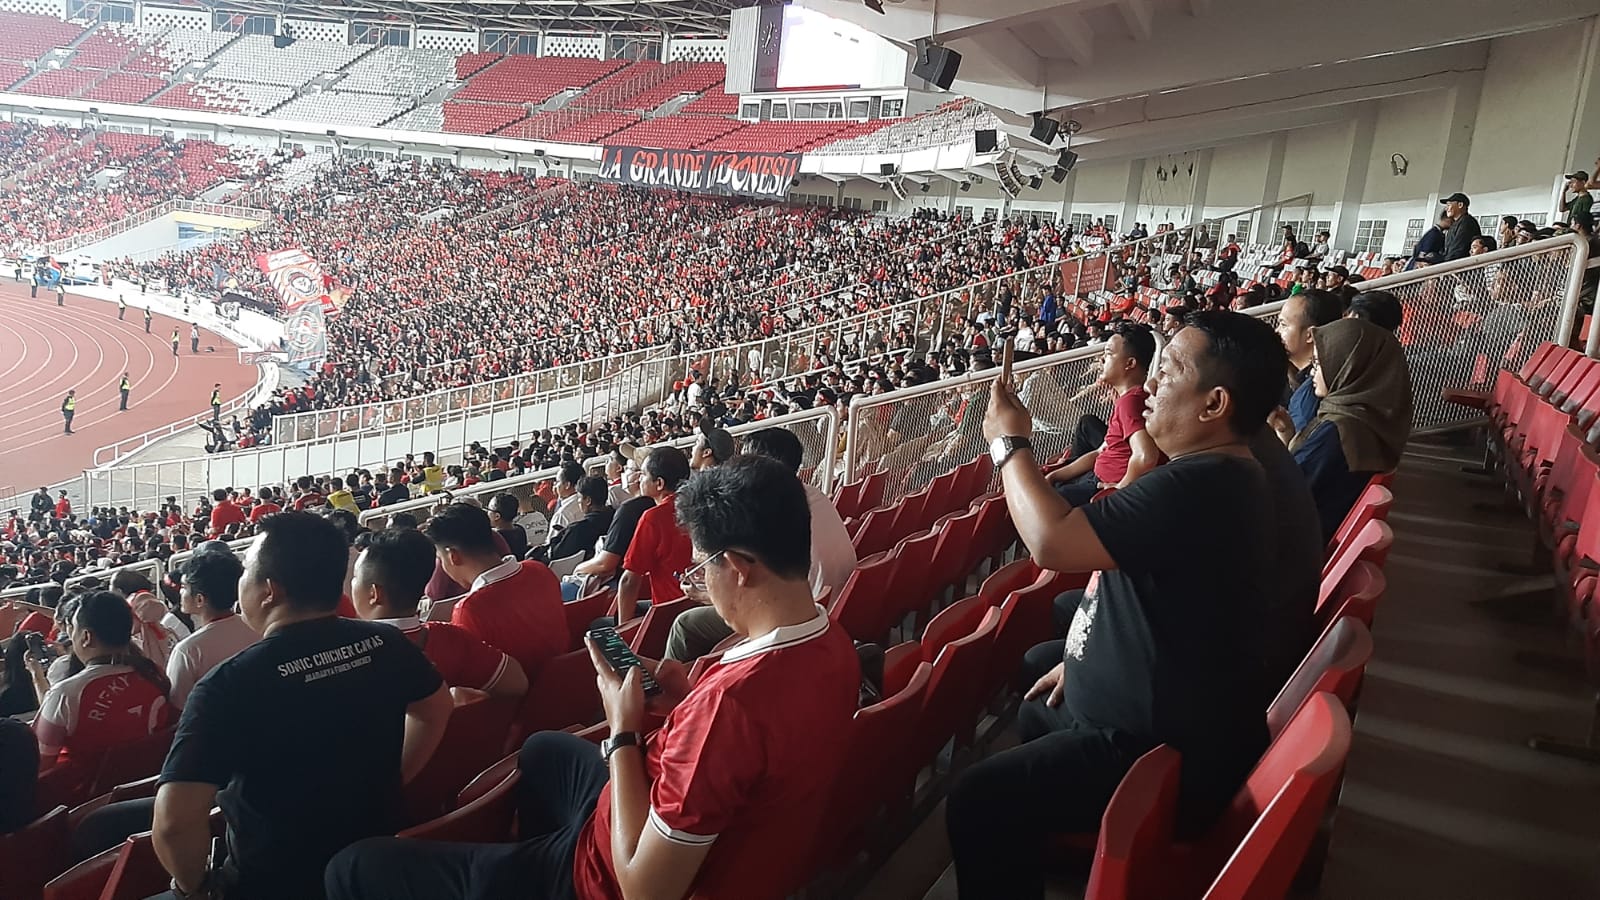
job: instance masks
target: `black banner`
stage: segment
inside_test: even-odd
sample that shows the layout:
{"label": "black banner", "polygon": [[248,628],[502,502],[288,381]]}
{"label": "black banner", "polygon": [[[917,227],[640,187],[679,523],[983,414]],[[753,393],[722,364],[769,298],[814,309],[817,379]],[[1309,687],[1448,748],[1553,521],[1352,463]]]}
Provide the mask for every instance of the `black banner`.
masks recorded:
{"label": "black banner", "polygon": [[767,199],[784,199],[799,173],[801,154],[694,150],[664,150],[619,146],[604,147],[598,175],[600,180],[632,185]]}

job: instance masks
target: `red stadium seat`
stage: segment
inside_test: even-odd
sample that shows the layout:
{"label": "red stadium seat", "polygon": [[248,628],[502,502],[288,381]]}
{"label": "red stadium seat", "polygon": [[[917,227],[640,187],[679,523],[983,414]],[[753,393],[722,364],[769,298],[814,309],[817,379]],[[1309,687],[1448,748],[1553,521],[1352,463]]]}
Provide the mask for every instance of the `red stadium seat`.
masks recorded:
{"label": "red stadium seat", "polygon": [[19,900],[34,900],[39,897],[45,884],[67,864],[66,849],[69,836],[69,815],[66,806],[57,806],[17,831],[0,836],[0,876],[3,876],[7,897]]}
{"label": "red stadium seat", "polygon": [[1316,643],[1269,707],[1267,713],[1269,733],[1275,737],[1281,733],[1308,698],[1319,693],[1328,693],[1338,698],[1347,709],[1353,708],[1356,692],[1373,650],[1372,637],[1366,626],[1353,614],[1337,619]]}
{"label": "red stadium seat", "polygon": [[442,742],[419,774],[405,785],[406,822],[423,822],[443,814],[473,775],[493,763],[500,755],[519,704],[515,700],[483,698],[453,708]]}
{"label": "red stadium seat", "polygon": [[583,649],[584,639],[592,623],[608,613],[615,601],[615,588],[607,587],[595,591],[563,605],[571,641],[570,647],[574,649]]}
{"label": "red stadium seat", "polygon": [[401,831],[398,837],[425,840],[482,843],[506,841],[512,839],[517,800],[515,790],[521,776],[520,770],[513,768],[504,778],[470,802],[432,820]]}
{"label": "red stadium seat", "polygon": [[[1080,589],[1087,584],[1088,575],[1081,573],[1065,574],[1045,571],[1040,573],[1034,582],[1010,592],[998,604],[1001,615],[981,693],[985,701],[993,698],[1016,679],[1024,656],[1035,644],[1049,640],[1053,635],[1053,610],[1055,597],[1068,590]],[[1020,685],[1023,691],[1031,685]]]}
{"label": "red stadium seat", "polygon": [[520,737],[546,730],[561,730],[573,724],[587,725],[597,721],[602,712],[593,663],[588,650],[581,648],[551,659],[531,684],[517,717],[516,730]]}
{"label": "red stadium seat", "polygon": [[683,613],[700,605],[697,601],[683,597],[663,603],[653,604],[648,610],[630,642],[630,646],[637,655],[649,659],[660,659],[664,652],[673,622]]}
{"label": "red stadium seat", "polygon": [[1376,483],[1373,478],[1337,530],[1327,549],[1327,561],[1324,566],[1324,577],[1340,547],[1345,545],[1372,520],[1386,520],[1393,503],[1393,494],[1388,488]]}
{"label": "red stadium seat", "polygon": [[1357,561],[1368,561],[1381,568],[1386,560],[1393,538],[1393,534],[1387,523],[1380,520],[1372,520],[1362,527],[1352,540],[1336,551],[1325,567],[1317,609],[1320,615],[1337,587]]}
{"label": "red stadium seat", "polygon": [[44,887],[42,900],[99,900],[115,866],[121,851],[121,846],[111,848],[80,862],[49,881]]}
{"label": "red stadium seat", "polygon": [[145,832],[130,837],[122,844],[100,900],[141,900],[159,894],[168,886],[170,878],[156,854],[151,833]]}
{"label": "red stadium seat", "polygon": [[869,557],[860,561],[838,594],[838,598],[829,610],[830,617],[856,641],[879,641],[898,620],[897,607],[890,595],[899,558],[890,552]]}
{"label": "red stadium seat", "polygon": [[1386,590],[1386,579],[1380,567],[1374,563],[1362,560],[1355,563],[1337,583],[1328,602],[1318,609],[1315,619],[1317,633],[1322,636],[1339,620],[1347,617],[1354,618],[1368,628],[1372,627],[1376,606]]}

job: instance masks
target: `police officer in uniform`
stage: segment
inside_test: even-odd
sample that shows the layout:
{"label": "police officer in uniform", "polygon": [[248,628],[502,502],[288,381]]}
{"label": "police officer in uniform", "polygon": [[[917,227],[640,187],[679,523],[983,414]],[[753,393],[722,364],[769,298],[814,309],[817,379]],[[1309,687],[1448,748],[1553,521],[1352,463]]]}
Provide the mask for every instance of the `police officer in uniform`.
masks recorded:
{"label": "police officer in uniform", "polygon": [[71,427],[73,418],[75,414],[75,388],[68,391],[61,404],[61,410],[64,420],[64,435],[70,435],[74,433]]}
{"label": "police officer in uniform", "polygon": [[147,306],[144,310],[144,327],[147,334],[151,334],[151,328],[153,316],[149,307]]}
{"label": "police officer in uniform", "polygon": [[119,294],[118,299],[118,315],[119,321],[124,321],[127,308],[127,304],[123,295]]}
{"label": "police officer in uniform", "polygon": [[131,381],[127,372],[124,372],[120,382],[119,390],[120,392],[120,402],[119,411],[126,411],[128,408],[128,404],[131,387]]}
{"label": "police officer in uniform", "polygon": [[179,356],[179,346],[180,340],[178,327],[175,326],[172,333],[171,342],[172,354],[175,358]]}
{"label": "police officer in uniform", "polygon": [[222,402],[220,388],[220,383],[215,383],[210,398],[210,403],[213,414],[213,423],[220,423],[220,413]]}
{"label": "police officer in uniform", "polygon": [[64,307],[65,291],[64,285],[58,283],[56,287],[57,303],[58,307]]}
{"label": "police officer in uniform", "polygon": [[198,353],[198,349],[200,341],[200,333],[196,323],[191,323],[191,332],[190,336],[191,348],[191,354]]}

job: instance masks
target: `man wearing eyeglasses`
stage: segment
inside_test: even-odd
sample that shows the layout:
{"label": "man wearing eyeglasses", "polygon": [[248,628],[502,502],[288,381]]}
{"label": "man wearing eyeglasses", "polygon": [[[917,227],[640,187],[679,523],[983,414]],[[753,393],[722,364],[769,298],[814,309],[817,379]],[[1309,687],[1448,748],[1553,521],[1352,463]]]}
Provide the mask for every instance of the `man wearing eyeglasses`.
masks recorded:
{"label": "man wearing eyeglasses", "polygon": [[[693,478],[675,500],[677,520],[690,533],[699,565],[691,565],[682,577],[705,590],[717,612],[744,638],[689,687],[682,666],[664,661],[654,672],[662,692],[647,702],[637,666],[618,676],[594,643],[589,644],[611,733],[599,752],[577,735],[548,731],[529,738],[519,755],[518,816],[524,840],[518,844],[469,844],[381,838],[358,842],[328,864],[325,882],[330,900],[524,896],[533,885],[544,898],[702,897],[783,898],[804,883],[836,775],[845,764],[850,722],[858,700],[859,666],[851,640],[811,599],[808,502],[802,485],[781,462],[741,455]],[[645,738],[648,710],[669,715],[664,728]]]}

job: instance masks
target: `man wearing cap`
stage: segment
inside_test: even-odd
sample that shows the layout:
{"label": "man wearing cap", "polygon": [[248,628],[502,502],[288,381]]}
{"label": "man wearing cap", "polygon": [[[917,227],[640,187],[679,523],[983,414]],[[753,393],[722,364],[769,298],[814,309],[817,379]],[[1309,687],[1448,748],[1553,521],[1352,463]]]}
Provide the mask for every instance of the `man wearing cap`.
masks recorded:
{"label": "man wearing cap", "polygon": [[709,419],[702,419],[701,432],[697,437],[689,457],[691,469],[696,472],[724,463],[737,452],[736,445],[731,433],[722,428],[711,425]]}
{"label": "man wearing cap", "polygon": [[1567,181],[1564,187],[1559,204],[1559,209],[1570,221],[1579,213],[1592,213],[1593,200],[1588,190],[1589,180],[1589,173],[1581,170],[1564,175]]}
{"label": "man wearing cap", "polygon": [[1470,197],[1457,191],[1440,201],[1445,205],[1446,214],[1450,216],[1452,223],[1445,236],[1444,261],[1450,261],[1467,257],[1470,253],[1472,242],[1482,234],[1478,221],[1469,211]]}

